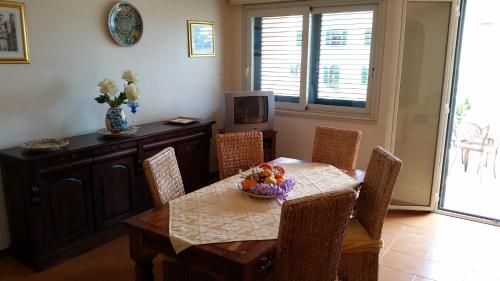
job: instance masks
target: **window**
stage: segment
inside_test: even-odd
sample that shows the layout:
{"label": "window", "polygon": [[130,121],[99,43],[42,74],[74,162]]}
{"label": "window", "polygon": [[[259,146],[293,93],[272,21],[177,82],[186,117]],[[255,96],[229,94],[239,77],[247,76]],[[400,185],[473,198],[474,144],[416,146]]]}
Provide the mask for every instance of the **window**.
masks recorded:
{"label": "window", "polygon": [[298,103],[300,94],[300,79],[299,75],[301,66],[301,57],[302,45],[297,45],[298,33],[302,33],[302,16],[295,16],[257,17],[254,20],[254,34],[253,34],[255,45],[253,54],[254,66],[254,90],[269,90],[274,92],[277,101]]}
{"label": "window", "polygon": [[[269,90],[274,92],[278,112],[299,112],[332,116],[350,117],[374,120],[376,116],[378,93],[377,65],[382,62],[377,52],[376,35],[382,27],[383,21],[377,15],[379,4],[366,4],[325,7],[315,7],[313,0],[311,6],[274,6],[264,5],[247,7],[245,11],[246,26],[249,32],[246,37],[250,44],[246,45],[247,59],[247,88],[254,90]],[[371,72],[375,79],[370,79]]]}

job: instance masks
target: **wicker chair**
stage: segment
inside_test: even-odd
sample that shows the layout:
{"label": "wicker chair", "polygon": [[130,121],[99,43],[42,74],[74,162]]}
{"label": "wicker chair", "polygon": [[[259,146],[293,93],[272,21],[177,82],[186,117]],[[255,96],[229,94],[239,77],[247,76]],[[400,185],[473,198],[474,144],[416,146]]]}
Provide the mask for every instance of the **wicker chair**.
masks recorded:
{"label": "wicker chair", "polygon": [[264,162],[263,141],[262,132],[252,131],[250,132],[244,132],[220,134],[216,136],[217,153],[220,177],[221,180],[239,173],[240,170],[244,170]]}
{"label": "wicker chair", "polygon": [[[154,204],[157,207],[167,204],[170,201],[185,194],[181,175],[178,166],[174,150],[172,147],[169,147],[149,158],[144,161],[143,165],[150,192],[153,198]],[[178,263],[174,258],[170,260],[164,257],[163,265],[164,273],[164,280],[190,280],[185,278],[186,276],[190,276],[192,270],[188,270],[183,267],[179,267],[177,270],[173,270],[169,265]]]}
{"label": "wicker chair", "polygon": [[145,160],[143,164],[145,173],[153,200],[156,207],[164,205],[169,201],[185,194],[182,180],[175,155],[174,148],[168,147],[157,154]]}
{"label": "wicker chair", "polygon": [[341,246],[355,200],[355,193],[351,188],[342,190],[310,196],[284,202],[282,209],[277,245],[275,271],[265,280],[296,281],[321,281],[336,280],[336,276],[339,262]]}
{"label": "wicker chair", "polygon": [[313,150],[312,159],[313,162],[318,162],[332,165],[340,169],[349,169],[347,170],[355,169],[361,137],[361,131],[324,127],[317,127],[316,130]]}
{"label": "wicker chair", "polygon": [[373,150],[372,154],[356,206],[357,207],[355,217],[350,221],[342,248],[339,271],[339,279],[343,281],[374,281],[378,280],[378,261],[380,249],[382,245],[381,235],[385,216],[389,205],[395,183],[401,167],[402,161],[381,147],[378,147]]}

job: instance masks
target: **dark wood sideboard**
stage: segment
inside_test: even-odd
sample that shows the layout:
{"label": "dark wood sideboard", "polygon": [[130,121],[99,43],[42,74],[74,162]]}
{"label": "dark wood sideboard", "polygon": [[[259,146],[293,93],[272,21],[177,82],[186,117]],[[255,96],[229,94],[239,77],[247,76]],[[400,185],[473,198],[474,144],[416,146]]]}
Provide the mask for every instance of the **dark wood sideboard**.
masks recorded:
{"label": "dark wood sideboard", "polygon": [[28,152],[19,147],[0,151],[0,161],[8,215],[11,240],[9,252],[12,257],[38,271],[42,270],[104,243],[126,232],[121,224],[122,220],[146,210],[153,206],[142,167],[143,160],[155,154],[166,147],[174,147],[186,192],[190,192],[207,185],[209,178],[209,156],[213,122],[202,122],[186,126],[169,125],[162,122],[141,125],[139,130],[135,135],[123,138],[104,138],[94,133],[68,138],[71,143],[62,150],[50,152]]}

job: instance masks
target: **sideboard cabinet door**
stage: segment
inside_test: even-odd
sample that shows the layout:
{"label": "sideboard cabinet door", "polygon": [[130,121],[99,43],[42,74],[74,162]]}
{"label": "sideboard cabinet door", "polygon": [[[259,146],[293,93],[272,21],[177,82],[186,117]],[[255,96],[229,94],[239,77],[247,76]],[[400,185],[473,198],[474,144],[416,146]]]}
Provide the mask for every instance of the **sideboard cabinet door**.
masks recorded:
{"label": "sideboard cabinet door", "polygon": [[209,142],[205,139],[196,139],[191,141],[180,143],[175,146],[176,155],[184,186],[186,194],[187,193],[194,191],[208,184],[209,166]]}
{"label": "sideboard cabinet door", "polygon": [[130,216],[133,212],[133,206],[132,195],[134,180],[134,157],[131,156],[102,163],[93,166],[94,193],[95,201],[96,223],[97,228],[101,229],[118,224],[122,220]]}
{"label": "sideboard cabinet door", "polygon": [[93,231],[93,218],[90,167],[81,167],[40,175],[40,190],[41,198],[40,203],[45,223],[44,228],[49,241],[48,247],[51,248],[69,243],[81,238],[91,235]]}

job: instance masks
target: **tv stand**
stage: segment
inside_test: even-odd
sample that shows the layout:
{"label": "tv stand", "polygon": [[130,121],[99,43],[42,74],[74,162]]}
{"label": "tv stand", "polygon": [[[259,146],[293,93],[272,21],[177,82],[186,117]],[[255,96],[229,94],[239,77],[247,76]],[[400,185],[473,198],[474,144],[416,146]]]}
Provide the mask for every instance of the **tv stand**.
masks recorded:
{"label": "tv stand", "polygon": [[278,132],[274,130],[264,130],[266,131],[262,131],[263,137],[264,160],[266,162],[272,161],[272,160],[276,159],[276,135]]}

